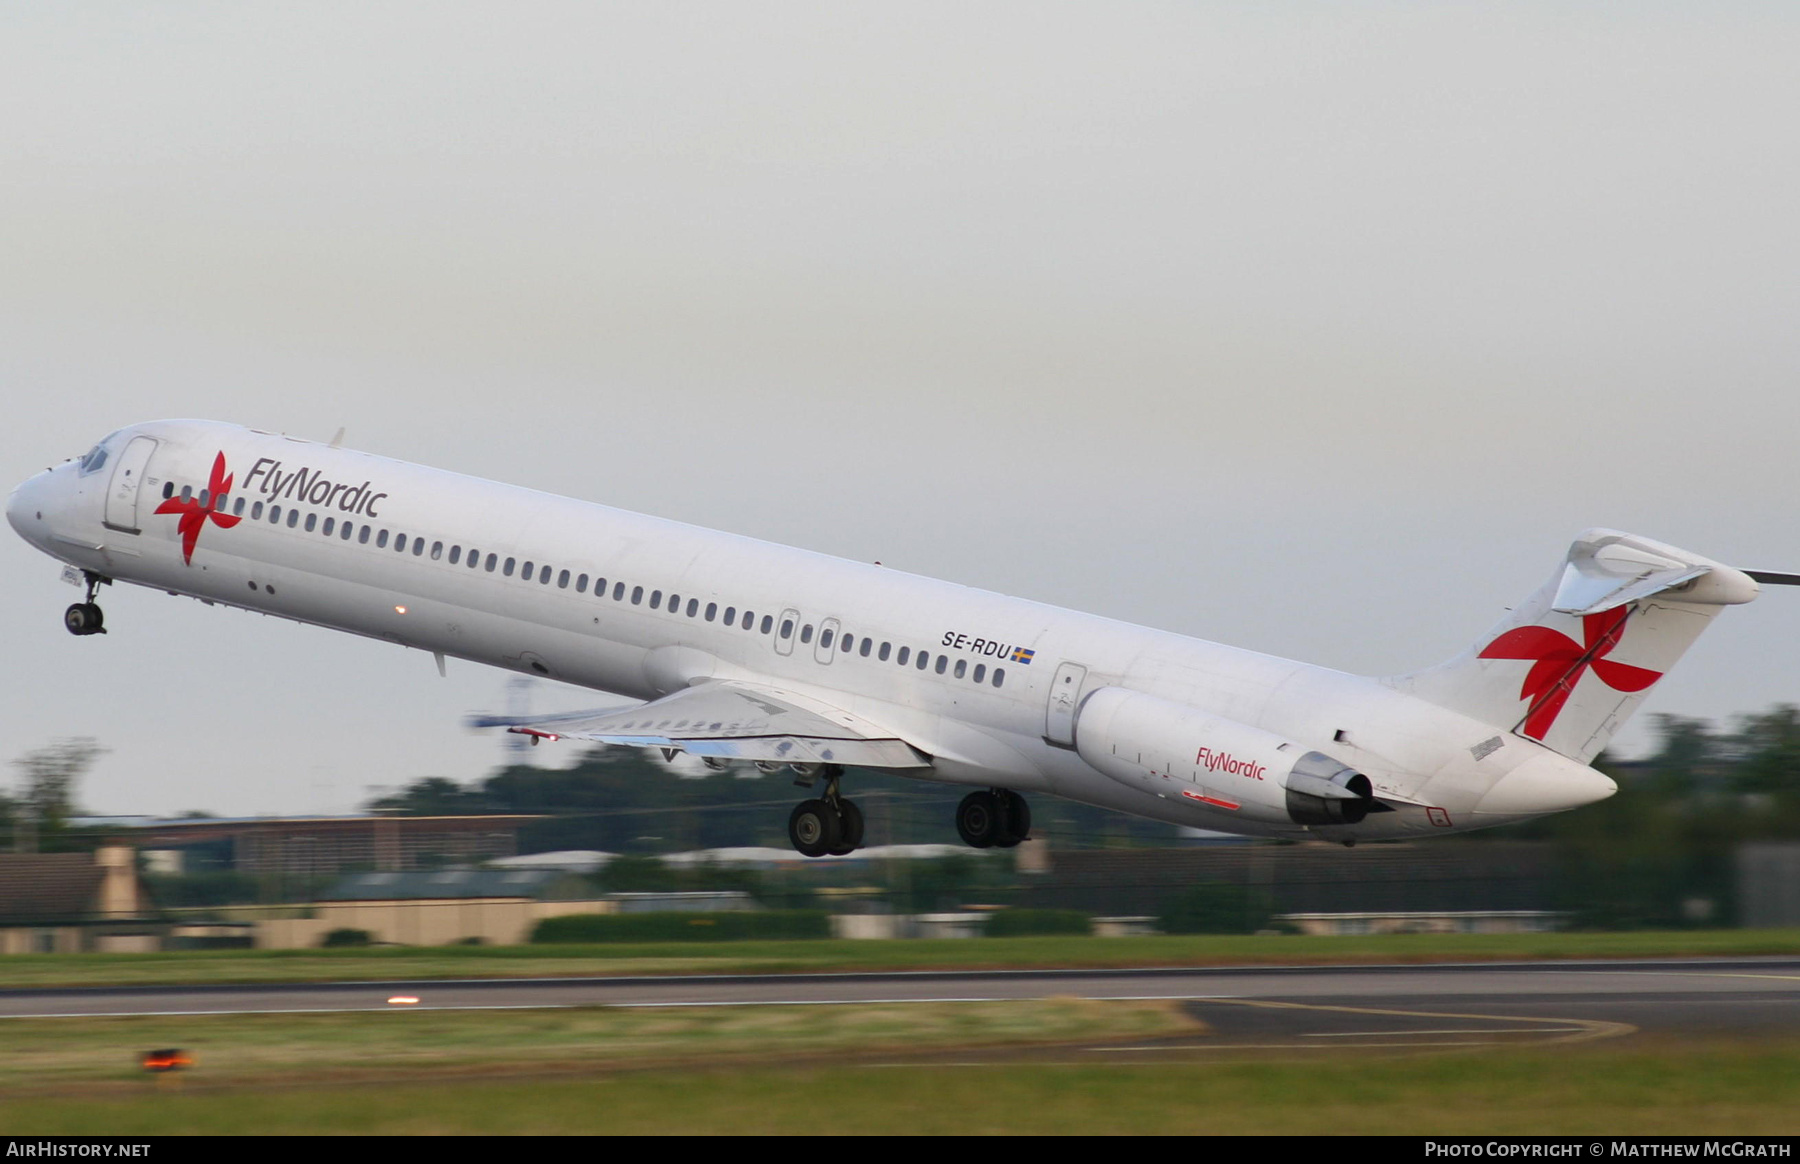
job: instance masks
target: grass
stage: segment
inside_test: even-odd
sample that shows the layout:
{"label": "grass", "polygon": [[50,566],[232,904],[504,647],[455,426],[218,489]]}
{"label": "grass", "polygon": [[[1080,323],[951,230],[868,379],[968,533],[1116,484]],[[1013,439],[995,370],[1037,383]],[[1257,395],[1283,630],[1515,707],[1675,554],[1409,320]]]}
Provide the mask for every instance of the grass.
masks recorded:
{"label": "grass", "polygon": [[184,1087],[286,1087],[325,1080],[343,1083],[436,1077],[540,1075],[676,1064],[752,1063],[820,1056],[914,1053],[945,1048],[990,1047],[1138,1038],[1201,1032],[1206,1027],[1165,1001],[1101,1002],[1071,998],[970,1003],[873,1003],[854,1006],[767,1006],[471,1011],[400,1010],[354,1013],[107,1017],[92,1019],[16,1019],[0,1024],[0,1095],[30,1090],[145,1090],[151,1085],[138,1063],[143,1051],[176,1046],[193,1056],[196,1066],[178,1081]]}
{"label": "grass", "polygon": [[839,1135],[873,1133],[1101,1133],[1794,1135],[1800,1125],[1800,1042],[1767,1040],[1694,1045],[1614,1042],[1546,1050],[1513,1049],[1477,1055],[1234,1061],[1115,1066],[1008,1063],[991,1066],[836,1066],[829,1068],[746,1064],[543,1079],[317,1086],[208,1094],[140,1085],[134,1094],[0,1098],[0,1133],[13,1134],[493,1134],[742,1133]]}
{"label": "grass", "polygon": [[1481,935],[1386,935],[1355,937],[1196,935],[1100,939],[1067,936],[898,941],[748,941],[702,946],[686,943],[616,943],[562,946],[393,948],[283,951],[210,951],[145,954],[19,955],[0,958],[0,988],[179,984],[723,973],[1354,963],[1800,954],[1800,929]]}

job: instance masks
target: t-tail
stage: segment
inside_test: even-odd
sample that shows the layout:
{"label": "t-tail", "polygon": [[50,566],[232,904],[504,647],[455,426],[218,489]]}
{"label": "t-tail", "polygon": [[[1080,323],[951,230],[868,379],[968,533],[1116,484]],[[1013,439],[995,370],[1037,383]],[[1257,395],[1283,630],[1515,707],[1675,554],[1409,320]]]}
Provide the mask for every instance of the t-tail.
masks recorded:
{"label": "t-tail", "polygon": [[1643,537],[1596,528],[1579,535],[1550,581],[1462,654],[1439,666],[1389,681],[1398,689],[1541,743],[1560,754],[1586,764],[1596,756],[1723,607],[1752,601],[1760,591],[1756,580],[1743,571]]}

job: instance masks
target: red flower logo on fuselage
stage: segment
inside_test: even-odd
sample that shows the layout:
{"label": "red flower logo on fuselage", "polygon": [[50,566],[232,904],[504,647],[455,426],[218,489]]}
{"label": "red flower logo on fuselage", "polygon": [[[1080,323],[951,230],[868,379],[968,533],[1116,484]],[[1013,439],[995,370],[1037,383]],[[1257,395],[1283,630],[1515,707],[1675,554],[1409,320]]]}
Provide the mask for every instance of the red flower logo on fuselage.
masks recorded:
{"label": "red flower logo on fuselage", "polygon": [[1550,628],[1535,625],[1516,628],[1501,634],[1479,653],[1480,658],[1528,660],[1534,662],[1522,685],[1520,699],[1531,701],[1521,731],[1524,736],[1541,741],[1550,730],[1583,673],[1590,669],[1608,686],[1625,694],[1643,691],[1659,680],[1661,673],[1604,658],[1620,643],[1630,607],[1620,607],[1583,617],[1584,644]]}
{"label": "red flower logo on fuselage", "polygon": [[242,521],[241,517],[224,512],[221,508],[236,476],[226,474],[226,462],[221,450],[216,456],[203,505],[199,497],[178,495],[167,499],[155,510],[155,514],[179,514],[178,530],[182,543],[184,562],[189,565],[200,533],[209,519],[222,528],[230,528]]}

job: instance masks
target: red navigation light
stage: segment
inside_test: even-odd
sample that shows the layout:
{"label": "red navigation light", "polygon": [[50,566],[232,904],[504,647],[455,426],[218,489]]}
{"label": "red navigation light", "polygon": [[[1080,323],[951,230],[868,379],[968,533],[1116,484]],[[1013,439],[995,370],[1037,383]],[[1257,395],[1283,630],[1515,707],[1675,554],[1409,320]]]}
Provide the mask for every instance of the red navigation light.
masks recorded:
{"label": "red navigation light", "polygon": [[143,1055],[142,1065],[145,1070],[157,1073],[171,1072],[191,1067],[194,1060],[184,1050],[173,1048],[148,1051]]}

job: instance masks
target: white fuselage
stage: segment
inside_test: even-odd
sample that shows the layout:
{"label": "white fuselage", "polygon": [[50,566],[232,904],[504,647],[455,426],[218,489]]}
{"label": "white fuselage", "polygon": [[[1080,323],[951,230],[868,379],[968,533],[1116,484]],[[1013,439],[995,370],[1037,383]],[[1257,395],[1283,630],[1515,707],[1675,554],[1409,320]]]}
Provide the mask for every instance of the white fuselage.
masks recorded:
{"label": "white fuselage", "polygon": [[[67,463],[23,483],[8,502],[9,519],[27,540],[57,558],[94,574],[639,699],[653,699],[707,678],[754,681],[798,693],[885,725],[932,760],[926,779],[1046,793],[1189,826],[1266,835],[1376,838],[1486,826],[1532,813],[1480,811],[1481,798],[1520,764],[1573,764],[1515,736],[1503,754],[1486,760],[1470,751],[1497,728],[1398,692],[1381,682],[955,584],[375,456],[210,421],[139,424],[106,438],[104,464]],[[1312,828],[1246,820],[1219,807],[1129,787],[1095,770],[1069,747],[1070,697],[1105,686],[1126,687],[1262,729],[1355,767],[1400,807],[1353,826]],[[137,437],[155,441],[132,486],[118,472]],[[200,496],[228,476],[224,500]]]}

